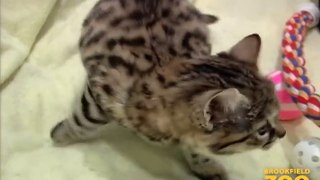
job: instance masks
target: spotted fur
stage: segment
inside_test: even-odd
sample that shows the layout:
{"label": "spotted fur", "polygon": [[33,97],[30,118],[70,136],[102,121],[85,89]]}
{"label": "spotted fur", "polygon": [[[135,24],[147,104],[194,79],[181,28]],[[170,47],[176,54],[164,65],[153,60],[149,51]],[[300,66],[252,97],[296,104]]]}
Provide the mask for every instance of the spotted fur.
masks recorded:
{"label": "spotted fur", "polygon": [[278,138],[284,136],[285,132],[278,122],[277,115],[279,107],[274,92],[272,83],[260,75],[256,63],[260,47],[260,38],[256,34],[248,36],[232,47],[230,51],[211,56],[210,52],[211,46],[207,26],[217,20],[215,16],[203,14],[199,11],[186,0],[100,0],[94,7],[84,21],[81,38],[79,43],[82,60],[88,75],[88,82],[81,99],[72,116],[53,128],[51,136],[56,144],[67,144],[93,137],[106,125],[111,121],[115,121],[148,139],[157,142],[177,144],[187,149],[186,158],[195,153],[206,159],[196,161],[188,160],[190,167],[195,174],[203,179],[228,178],[223,169],[209,156],[213,154],[232,153],[255,148],[268,148]]}

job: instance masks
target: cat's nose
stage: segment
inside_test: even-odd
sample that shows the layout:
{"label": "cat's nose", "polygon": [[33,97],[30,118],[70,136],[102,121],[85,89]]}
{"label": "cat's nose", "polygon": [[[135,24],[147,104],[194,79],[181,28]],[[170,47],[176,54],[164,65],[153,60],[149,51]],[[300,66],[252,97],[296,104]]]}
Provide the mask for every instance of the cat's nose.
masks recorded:
{"label": "cat's nose", "polygon": [[283,129],[279,130],[276,130],[276,133],[277,137],[282,138],[286,135],[286,131]]}
{"label": "cat's nose", "polygon": [[283,138],[286,134],[286,130],[285,129],[279,121],[278,122],[275,127],[275,135],[279,138]]}

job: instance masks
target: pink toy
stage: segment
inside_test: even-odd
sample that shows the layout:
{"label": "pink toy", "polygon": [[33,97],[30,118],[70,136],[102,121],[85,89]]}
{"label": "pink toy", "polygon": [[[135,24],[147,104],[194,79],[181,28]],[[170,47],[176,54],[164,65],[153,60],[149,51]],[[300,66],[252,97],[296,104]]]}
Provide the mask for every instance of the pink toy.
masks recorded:
{"label": "pink toy", "polygon": [[276,94],[280,103],[280,111],[279,116],[280,120],[293,120],[299,118],[303,116],[303,114],[299,109],[296,104],[296,103],[293,102],[290,96],[287,91],[287,90],[283,81],[282,73],[281,71],[277,71],[267,76],[275,85],[275,88]]}

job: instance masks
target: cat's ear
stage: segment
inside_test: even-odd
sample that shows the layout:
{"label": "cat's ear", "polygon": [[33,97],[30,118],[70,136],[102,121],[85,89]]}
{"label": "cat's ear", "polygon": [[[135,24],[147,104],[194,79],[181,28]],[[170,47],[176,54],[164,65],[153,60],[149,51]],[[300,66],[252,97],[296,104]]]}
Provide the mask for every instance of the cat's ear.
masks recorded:
{"label": "cat's ear", "polygon": [[261,39],[259,35],[257,34],[251,34],[240,41],[235,45],[232,47],[229,53],[231,56],[237,60],[243,61],[251,64],[256,65],[260,50],[261,44]]}
{"label": "cat's ear", "polygon": [[201,14],[200,17],[200,21],[201,21],[207,24],[211,24],[216,23],[219,19],[218,17],[213,15],[207,14]]}
{"label": "cat's ear", "polygon": [[203,127],[208,131],[212,131],[216,128],[227,127],[227,125],[236,126],[240,128],[247,125],[247,122],[245,122],[243,116],[245,113],[245,108],[248,103],[248,99],[235,88],[229,88],[218,93],[208,98],[204,106],[203,111],[203,115],[205,123]]}

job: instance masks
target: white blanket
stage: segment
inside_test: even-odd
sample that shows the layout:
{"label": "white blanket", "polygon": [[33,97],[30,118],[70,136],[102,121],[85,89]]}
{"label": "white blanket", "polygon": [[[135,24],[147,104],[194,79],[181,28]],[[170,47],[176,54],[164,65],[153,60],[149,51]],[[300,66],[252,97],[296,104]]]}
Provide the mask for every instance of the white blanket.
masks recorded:
{"label": "white blanket", "polygon": [[[80,59],[77,47],[81,24],[85,16],[96,0],[1,0],[1,152],[1,179],[6,180],[122,180],[130,179],[137,180],[177,180],[194,179],[187,170],[179,154],[168,148],[154,147],[145,143],[129,132],[114,125],[109,127],[103,139],[87,144],[78,144],[63,148],[54,147],[51,143],[49,136],[50,129],[58,122],[70,114],[75,99],[79,98],[81,89],[84,82],[84,72]],[[238,40],[251,33],[259,33],[263,41],[260,66],[265,74],[278,68],[278,51],[284,22],[294,12],[295,8],[302,0],[198,0],[194,0],[195,5],[204,11],[220,16],[220,20],[218,24],[211,26],[213,47],[214,52],[227,49]],[[288,161],[279,142],[271,150],[266,152],[258,150],[226,157],[222,156],[218,157],[226,166],[230,174],[232,180],[246,179],[251,180],[263,179],[263,169],[267,167],[288,167]],[[307,53],[309,73],[315,81],[320,82],[319,77],[315,75],[319,58],[319,51],[315,51],[319,46],[319,34],[313,32],[307,40]]]}

